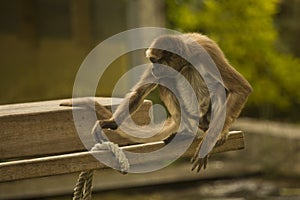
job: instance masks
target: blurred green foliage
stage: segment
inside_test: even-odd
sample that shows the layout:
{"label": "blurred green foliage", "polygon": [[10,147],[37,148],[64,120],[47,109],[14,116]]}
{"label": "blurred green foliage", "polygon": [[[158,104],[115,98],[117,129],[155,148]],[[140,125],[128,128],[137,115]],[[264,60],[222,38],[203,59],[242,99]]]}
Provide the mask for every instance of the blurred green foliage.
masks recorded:
{"label": "blurred green foliage", "polygon": [[274,17],[277,11],[279,0],[245,0],[241,1],[231,0],[171,0],[167,0],[167,15],[169,27],[184,32],[200,32],[206,34],[218,43],[233,66],[247,78],[255,90],[251,95],[244,113],[248,116],[285,120],[298,120],[298,111],[300,107],[300,91],[298,88],[300,85],[300,60],[278,50],[280,44],[278,34],[274,24]]}

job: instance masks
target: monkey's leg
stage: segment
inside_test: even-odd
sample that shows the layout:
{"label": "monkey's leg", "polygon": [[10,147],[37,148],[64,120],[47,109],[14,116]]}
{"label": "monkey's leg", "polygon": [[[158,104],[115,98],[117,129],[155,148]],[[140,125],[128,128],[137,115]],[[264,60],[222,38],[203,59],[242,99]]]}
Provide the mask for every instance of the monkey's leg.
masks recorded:
{"label": "monkey's leg", "polygon": [[162,129],[156,134],[152,137],[150,138],[154,141],[164,140],[167,143],[171,141],[176,135],[178,130],[178,125],[172,118],[168,118],[164,123]]}
{"label": "monkey's leg", "polygon": [[95,108],[95,111],[99,120],[108,119],[112,117],[112,113],[106,108],[102,105],[100,104],[92,98],[77,98],[79,99],[74,99],[63,101],[64,102],[60,103],[60,106],[80,107],[88,108],[94,110]]}
{"label": "monkey's leg", "polygon": [[[100,127],[104,129],[107,128],[113,129],[113,130],[117,129],[116,132],[120,137],[127,140],[131,142],[131,144],[136,143],[144,143],[161,141],[165,139],[173,133],[177,131],[177,127],[175,122],[174,124],[170,118],[164,123],[163,129],[162,127],[160,130],[156,128],[156,126],[160,127],[160,125],[158,124],[154,124],[154,126],[148,127],[146,128],[142,127],[139,129],[134,128],[136,127],[131,127],[130,124],[124,123],[119,128],[117,123],[112,119],[103,120],[99,120],[95,123]],[[133,133],[137,133],[143,136],[153,135],[154,136],[150,137],[141,137],[130,135]],[[154,135],[153,134],[154,131],[159,131]],[[98,129],[94,129],[93,131],[94,131]],[[95,133],[93,132],[93,134],[97,134]]]}
{"label": "monkey's leg", "polygon": [[223,131],[220,135],[217,142],[216,142],[215,146],[220,146],[224,144],[227,140],[228,139],[229,131]]}

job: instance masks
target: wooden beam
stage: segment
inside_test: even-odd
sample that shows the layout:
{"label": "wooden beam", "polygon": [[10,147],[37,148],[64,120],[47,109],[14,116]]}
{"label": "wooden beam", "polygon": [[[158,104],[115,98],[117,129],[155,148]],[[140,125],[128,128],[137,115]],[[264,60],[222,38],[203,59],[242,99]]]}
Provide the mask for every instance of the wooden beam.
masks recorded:
{"label": "wooden beam", "polygon": [[[102,161],[110,166],[118,166],[111,153],[107,151],[102,151],[90,153],[85,150],[90,149],[95,143],[93,136],[90,133],[95,121],[88,119],[88,116],[94,111],[88,107],[74,108],[73,109],[79,109],[86,118],[84,126],[86,135],[84,137],[88,138],[88,143],[85,147],[80,140],[74,125],[72,107],[58,106],[63,100],[41,102],[9,105],[0,106],[0,158],[3,162],[0,162],[0,182],[39,177],[65,174],[93,169],[102,169],[107,168],[104,164],[99,162],[94,156],[100,156]],[[158,150],[166,145],[163,141],[158,142],[134,145],[125,138],[121,138],[117,132],[109,130],[105,132],[112,141],[120,145],[127,145],[122,147],[124,150],[138,152],[148,152]],[[240,132],[231,132],[230,136],[227,142],[223,145],[214,149],[212,153],[216,153],[240,149],[244,148],[243,134]],[[139,124],[144,124],[149,122],[149,110],[152,105],[150,101],[145,101],[141,108],[134,114],[133,119]],[[116,106],[121,102],[121,99],[101,98],[95,98],[99,103],[107,107]],[[147,158],[147,162],[159,162],[162,160],[168,160],[174,156],[172,151],[171,154]],[[185,155],[191,156],[201,139],[197,139],[193,143]],[[144,160],[134,159],[129,161],[133,167],[142,164],[148,164]],[[179,143],[178,148],[183,144]]]}
{"label": "wooden beam", "polygon": [[[108,151],[100,151],[96,152],[85,152],[66,154],[65,155],[51,156],[40,158],[30,159],[15,161],[0,163],[0,182],[31,178],[64,174],[94,169],[103,169],[107,168],[104,164],[95,159],[93,155],[101,157],[105,162],[110,164],[110,166],[118,166],[112,155],[112,153]],[[217,153],[236,150],[243,149],[244,147],[243,133],[240,130],[235,132],[231,132],[226,143],[221,146],[214,148],[212,153]],[[121,148],[126,151],[145,152],[153,151],[161,148],[167,145],[163,142],[154,142],[156,143],[151,143],[127,146]],[[148,158],[148,162],[159,162],[173,157],[174,155],[171,154],[167,155],[162,155],[159,157]],[[191,156],[194,152],[196,145],[200,143],[201,138],[195,140],[184,156]],[[138,159],[132,159],[130,165],[133,166],[143,164],[148,164]]]}
{"label": "wooden beam", "polygon": [[[86,147],[82,143],[79,137],[74,124],[72,112],[72,107],[60,106],[58,105],[65,100],[56,100],[52,101],[46,101],[40,102],[5,105],[0,106],[0,139],[1,143],[0,148],[0,159],[5,160],[5,159],[31,157],[38,157],[44,155],[52,155],[72,152],[85,151]],[[93,120],[88,120],[88,115],[89,117],[93,109],[85,108],[73,108],[76,109],[80,109],[83,116],[87,118],[84,125],[83,137],[87,138],[86,141],[88,150],[94,145],[94,139],[90,133],[95,123]],[[145,101],[141,108],[137,111],[133,117],[136,122],[141,124],[149,120],[148,112],[151,105],[152,105],[150,101]],[[95,98],[100,103],[108,107],[108,109],[112,103],[112,106],[116,106],[120,103],[122,99],[110,98]],[[114,137],[115,142],[121,145],[127,145],[130,143],[123,138]],[[113,131],[108,131],[108,135],[118,135]]]}

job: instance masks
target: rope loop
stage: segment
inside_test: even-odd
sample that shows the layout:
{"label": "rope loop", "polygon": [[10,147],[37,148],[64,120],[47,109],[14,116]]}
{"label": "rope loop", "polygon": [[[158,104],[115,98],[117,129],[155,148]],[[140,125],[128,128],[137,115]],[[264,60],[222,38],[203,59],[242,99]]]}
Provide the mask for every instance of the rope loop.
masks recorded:
{"label": "rope loop", "polygon": [[128,160],[125,154],[121,148],[116,144],[112,142],[108,141],[107,141],[100,144],[100,143],[95,144],[95,146],[90,150],[93,151],[104,150],[108,150],[112,152],[113,153],[115,158],[119,164],[120,168],[121,169],[119,169],[122,174],[126,174],[128,172],[130,165]]}
{"label": "rope loop", "polygon": [[[107,140],[102,131],[96,124],[92,132],[97,143],[92,148],[90,151],[92,151],[107,150],[112,152],[116,160],[119,164],[120,168],[119,170],[122,174],[126,174],[128,172],[130,165],[128,160],[125,154],[121,148],[116,144]],[[73,200],[91,200],[92,188],[93,174],[94,170],[87,170],[89,171],[85,171],[81,172],[77,181],[76,185],[74,189]]]}

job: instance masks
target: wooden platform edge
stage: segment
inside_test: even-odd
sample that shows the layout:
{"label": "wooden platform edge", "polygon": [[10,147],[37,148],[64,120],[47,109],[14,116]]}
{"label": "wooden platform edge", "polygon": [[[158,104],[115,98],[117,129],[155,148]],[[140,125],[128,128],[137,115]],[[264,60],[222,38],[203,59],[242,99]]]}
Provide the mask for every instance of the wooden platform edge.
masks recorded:
{"label": "wooden platform edge", "polygon": [[[77,172],[94,169],[106,169],[109,167],[97,160],[94,156],[101,157],[105,162],[111,166],[117,166],[117,164],[113,157],[111,152],[107,151],[99,151],[97,152],[85,152],[66,154],[55,156],[51,156],[40,158],[20,160],[0,163],[0,182],[12,181],[16,180],[33,178],[57,175],[72,173]],[[229,134],[228,140],[221,146],[213,148],[212,154],[243,149],[245,145],[244,142],[244,135],[242,131],[234,131]],[[138,152],[147,152],[154,151],[163,147],[166,145],[163,141],[158,142],[134,145],[120,147],[124,150]],[[193,155],[195,147],[200,142],[201,138],[199,139],[195,139],[193,143],[183,156],[189,156]],[[166,160],[175,155],[163,155],[159,158],[155,157],[148,159],[151,162],[159,162],[162,160]],[[143,163],[138,159],[136,160],[132,160],[130,164],[133,166],[148,163]]]}
{"label": "wooden platform edge", "polygon": [[[87,106],[79,107],[60,106],[60,103],[71,99],[56,100],[6,105],[0,105],[0,160],[9,160],[16,159],[33,158],[50,155],[60,155],[66,153],[84,151],[94,146],[95,142],[93,137],[91,131],[96,122],[95,111]],[[140,125],[146,124],[150,121],[149,114],[149,110],[152,105],[152,101],[146,100],[132,117],[136,123]],[[93,99],[109,109],[117,106],[122,99],[97,97]],[[118,137],[117,131],[110,130],[106,133],[113,136],[112,140],[121,146],[133,144],[125,138]],[[80,123],[74,121],[73,111],[79,112],[82,119]],[[84,144],[81,142],[84,138]]]}

